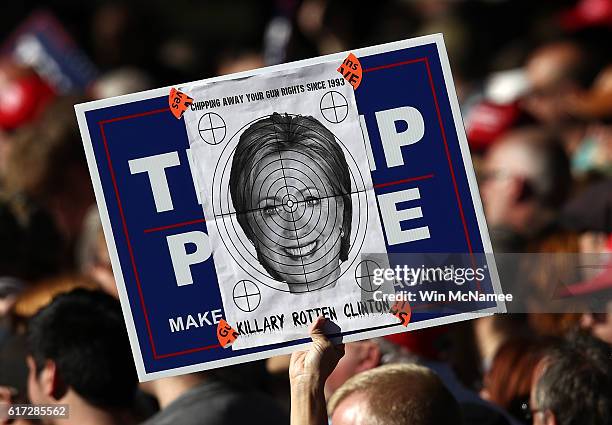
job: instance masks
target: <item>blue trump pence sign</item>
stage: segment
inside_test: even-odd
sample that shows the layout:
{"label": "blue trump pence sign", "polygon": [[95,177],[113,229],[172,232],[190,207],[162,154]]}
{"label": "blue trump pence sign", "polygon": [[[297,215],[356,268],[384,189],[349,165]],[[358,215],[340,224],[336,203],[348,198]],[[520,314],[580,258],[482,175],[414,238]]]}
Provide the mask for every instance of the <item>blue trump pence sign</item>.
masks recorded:
{"label": "blue trump pence sign", "polygon": [[[473,265],[481,265],[479,278],[454,287],[460,291],[501,294],[494,264],[482,254],[492,253],[442,36],[434,35],[352,51],[361,64],[361,80],[356,90],[335,70],[347,56],[346,52],[183,85],[179,89],[194,100],[180,120],[169,110],[169,87],[75,106],[138,373],[143,380],[213,368],[296,351],[308,343],[307,326],[320,314],[340,323],[334,339],[351,341],[448,323],[505,310],[502,301],[477,297],[461,308],[419,308],[419,300],[412,302],[412,316],[407,328],[379,306],[389,306],[374,289],[371,277],[398,279],[384,274],[402,264],[404,254],[417,254],[421,258],[441,253],[462,255]],[[216,329],[223,318],[237,330],[239,345],[222,348]],[[353,287],[361,298],[333,304],[330,286],[348,295],[346,288]],[[299,152],[283,127],[301,140],[328,140],[323,148],[309,145]],[[336,256],[340,258],[315,269],[311,264]],[[309,227],[319,239],[305,235],[300,229]],[[325,233],[337,245],[320,240]],[[330,158],[340,161],[338,165],[325,165]],[[240,174],[249,167],[260,171]],[[327,226],[331,217],[340,224]],[[268,148],[279,158],[264,154]],[[309,304],[311,293],[318,301]],[[315,254],[326,245],[327,252]],[[391,292],[399,289],[395,280]],[[316,215],[316,224],[307,223]]]}

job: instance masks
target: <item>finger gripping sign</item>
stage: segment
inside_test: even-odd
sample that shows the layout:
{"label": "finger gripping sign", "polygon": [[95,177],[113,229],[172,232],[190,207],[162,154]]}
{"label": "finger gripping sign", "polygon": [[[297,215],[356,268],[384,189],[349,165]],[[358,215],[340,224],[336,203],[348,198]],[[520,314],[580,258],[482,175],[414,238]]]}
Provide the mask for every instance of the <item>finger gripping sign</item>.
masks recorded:
{"label": "finger gripping sign", "polygon": [[357,90],[361,82],[362,78],[362,68],[358,58],[352,53],[349,53],[337,70],[352,86],[354,90]]}
{"label": "finger gripping sign", "polygon": [[[328,336],[335,342],[347,342],[464,320],[505,310],[503,301],[476,301],[458,310],[452,302],[435,311],[417,295],[432,285],[425,283],[411,288],[417,297],[407,307],[394,306],[391,296],[403,292],[402,281],[379,278],[401,264],[402,254],[457,253],[475,262],[491,249],[442,37],[435,35],[316,58],[191,83],[77,105],[76,112],[139,378],[146,380],[226,366],[305,349],[309,343],[308,328],[320,315],[329,320]],[[482,280],[457,286],[455,292],[501,293],[494,262],[486,259]]]}

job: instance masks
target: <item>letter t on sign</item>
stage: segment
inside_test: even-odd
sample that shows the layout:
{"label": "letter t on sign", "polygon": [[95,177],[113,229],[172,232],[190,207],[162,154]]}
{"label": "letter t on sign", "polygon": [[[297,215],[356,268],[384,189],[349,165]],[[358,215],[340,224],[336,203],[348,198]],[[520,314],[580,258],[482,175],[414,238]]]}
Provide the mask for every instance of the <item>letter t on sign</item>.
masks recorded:
{"label": "letter t on sign", "polygon": [[147,172],[157,212],[173,211],[173,205],[168,183],[165,170],[166,168],[180,165],[179,157],[177,152],[171,152],[162,154],[139,158],[128,161],[131,174]]}

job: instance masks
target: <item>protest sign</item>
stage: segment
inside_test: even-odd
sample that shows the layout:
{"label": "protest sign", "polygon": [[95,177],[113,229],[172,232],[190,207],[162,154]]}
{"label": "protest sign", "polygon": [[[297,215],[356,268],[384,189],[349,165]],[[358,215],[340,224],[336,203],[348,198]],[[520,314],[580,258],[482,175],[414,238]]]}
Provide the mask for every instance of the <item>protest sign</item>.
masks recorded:
{"label": "protest sign", "polygon": [[37,72],[56,93],[63,94],[83,93],[98,75],[98,70],[70,36],[53,14],[45,10],[40,10],[32,13],[15,31],[7,40],[0,49],[0,54],[12,57],[17,62],[29,66]]}
{"label": "protest sign", "polygon": [[[503,300],[476,297],[460,308],[431,309],[423,302],[400,308],[390,298],[403,286],[400,275],[382,276],[400,265],[414,265],[413,280],[425,270],[428,254],[445,253],[467,257],[474,280],[462,271],[459,291],[501,295],[494,262],[483,255],[491,250],[443,40],[434,35],[155,90],[75,106],[140,380],[145,380],[229,365],[304,349],[309,324],[322,314],[329,319],[327,332],[333,340],[345,342],[454,322],[505,310]],[[405,259],[402,254],[418,254],[420,265]]]}

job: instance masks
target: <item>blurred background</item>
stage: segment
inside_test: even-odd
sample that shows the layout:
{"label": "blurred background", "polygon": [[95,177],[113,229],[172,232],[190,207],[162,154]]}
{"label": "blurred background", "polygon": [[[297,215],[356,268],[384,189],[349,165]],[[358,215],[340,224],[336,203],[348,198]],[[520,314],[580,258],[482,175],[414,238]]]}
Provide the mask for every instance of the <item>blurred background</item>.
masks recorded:
{"label": "blurred background", "polygon": [[[498,407],[515,420],[527,422],[520,407],[529,396],[530,377],[543,349],[572,332],[584,332],[607,344],[612,344],[612,267],[609,258],[612,245],[612,0],[544,0],[536,2],[510,1],[381,0],[363,3],[319,0],[236,1],[15,1],[3,5],[0,17],[0,387],[12,389],[6,399],[27,400],[24,332],[30,318],[59,294],[81,287],[117,294],[73,109],[74,103],[98,99],[438,32],[443,33],[495,252],[527,252],[560,255],[522,275],[521,289],[534,304],[551,290],[555,276],[595,255],[607,266],[594,271],[584,267],[567,291],[567,295],[595,297],[601,302],[597,311],[510,314],[400,335],[376,342],[377,350],[444,365],[451,380]],[[287,358],[276,358],[241,369],[229,368],[219,379],[234,383],[236,375],[251,374],[253,386],[288,408]],[[166,406],[156,389],[142,388],[132,421],[143,420]],[[359,359],[367,359],[360,345],[355,349]]]}

